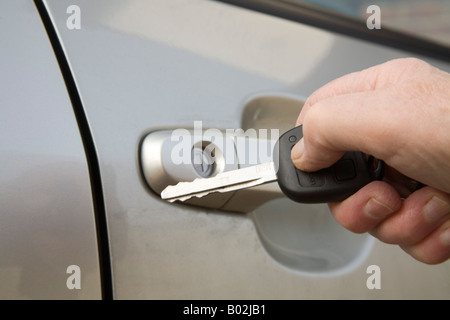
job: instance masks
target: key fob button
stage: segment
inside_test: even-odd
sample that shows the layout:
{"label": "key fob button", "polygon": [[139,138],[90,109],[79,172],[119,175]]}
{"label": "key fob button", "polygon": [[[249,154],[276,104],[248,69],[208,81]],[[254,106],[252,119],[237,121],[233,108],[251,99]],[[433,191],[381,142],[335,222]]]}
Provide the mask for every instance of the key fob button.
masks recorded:
{"label": "key fob button", "polygon": [[355,166],[352,160],[350,159],[344,159],[339,161],[333,166],[334,172],[335,177],[337,181],[343,181],[350,180],[356,177],[356,173]]}
{"label": "key fob button", "polygon": [[305,172],[298,170],[296,170],[299,182],[303,187],[319,187],[324,185],[325,183],[325,177],[321,174],[318,172],[311,173],[309,172]]}

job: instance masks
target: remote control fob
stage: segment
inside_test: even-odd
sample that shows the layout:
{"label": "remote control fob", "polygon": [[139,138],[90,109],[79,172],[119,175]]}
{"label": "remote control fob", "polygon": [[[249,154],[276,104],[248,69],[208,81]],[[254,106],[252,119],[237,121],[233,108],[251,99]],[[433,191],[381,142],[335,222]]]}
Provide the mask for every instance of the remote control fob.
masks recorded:
{"label": "remote control fob", "polygon": [[357,151],[348,151],[334,164],[330,167],[313,172],[305,172],[295,167],[291,159],[291,148],[303,137],[302,126],[298,126],[288,131],[281,136],[275,146],[274,153],[274,161],[278,184],[287,197],[297,202],[306,203],[320,203],[342,201],[372,181],[381,179],[383,174],[384,163],[381,161]]}

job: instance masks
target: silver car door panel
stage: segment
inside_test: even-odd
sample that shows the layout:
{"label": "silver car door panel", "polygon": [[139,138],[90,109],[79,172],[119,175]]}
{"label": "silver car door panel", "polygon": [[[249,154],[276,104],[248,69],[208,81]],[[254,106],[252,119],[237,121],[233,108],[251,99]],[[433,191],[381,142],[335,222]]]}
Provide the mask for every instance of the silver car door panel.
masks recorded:
{"label": "silver car door panel", "polygon": [[[71,68],[86,114],[97,150],[102,180],[110,242],[114,298],[177,299],[231,299],[378,298],[449,298],[448,284],[449,264],[431,267],[415,261],[397,247],[384,244],[365,234],[353,234],[338,225],[331,216],[326,205],[300,205],[283,198],[273,200],[248,213],[241,214],[196,207],[164,201],[150,188],[142,173],[140,154],[142,140],[151,132],[191,127],[200,120],[204,128],[232,129],[243,128],[288,128],[293,126],[303,100],[317,88],[335,78],[391,59],[410,56],[408,52],[371,43],[268,15],[214,1],[156,0],[82,0],[75,2],[79,9],[79,28],[72,28],[73,11],[66,11],[74,3],[70,0],[45,0],[46,4]],[[367,267],[378,264],[382,271],[382,290],[370,290],[366,287]],[[450,66],[440,61],[414,55],[449,71]],[[284,96],[298,100],[297,106],[282,102]]]}

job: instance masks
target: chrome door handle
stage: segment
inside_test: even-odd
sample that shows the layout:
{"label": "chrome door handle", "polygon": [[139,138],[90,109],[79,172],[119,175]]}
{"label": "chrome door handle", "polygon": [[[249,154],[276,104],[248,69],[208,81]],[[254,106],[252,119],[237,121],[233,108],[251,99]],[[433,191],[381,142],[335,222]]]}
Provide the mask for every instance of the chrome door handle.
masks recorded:
{"label": "chrome door handle", "polygon": [[[191,181],[195,179],[213,176],[219,173],[270,161],[273,157],[272,151],[279,134],[277,130],[271,130],[263,135],[255,130],[248,132],[241,130],[223,130],[213,129],[201,130],[181,128],[152,131],[142,139],[140,151],[140,161],[143,176],[149,187],[156,195],[160,196],[161,191],[166,187],[182,181]],[[222,193],[215,193],[199,198],[193,198],[185,202],[187,204],[236,212],[250,212],[264,203],[276,198],[285,197],[276,182],[239,191]]]}

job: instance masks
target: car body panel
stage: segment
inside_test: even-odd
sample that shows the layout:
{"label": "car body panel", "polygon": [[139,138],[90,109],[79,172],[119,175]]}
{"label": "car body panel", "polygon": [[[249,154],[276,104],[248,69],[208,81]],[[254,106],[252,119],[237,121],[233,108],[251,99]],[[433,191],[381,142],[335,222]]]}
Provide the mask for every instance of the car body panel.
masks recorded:
{"label": "car body panel", "polygon": [[[71,14],[66,9],[74,3],[68,0],[47,0],[45,2],[64,49],[80,94],[98,154],[106,209],[111,255],[114,295],[118,299],[305,299],[328,298],[449,298],[448,283],[449,263],[431,267],[414,260],[397,247],[383,244],[366,235],[354,235],[339,226],[331,217],[326,206],[305,206],[282,199],[247,214],[238,214],[167,203],[149,190],[142,177],[139,161],[139,143],[149,131],[167,128],[192,127],[194,121],[202,120],[204,127],[222,128],[239,128],[242,124],[241,116],[249,99],[255,96],[291,95],[302,101],[318,87],[339,76],[395,58],[411,56],[405,52],[217,2],[173,0],[169,1],[126,1],[118,0],[77,1],[81,16],[80,29],[67,28]],[[312,261],[325,261],[337,250],[345,250],[350,245],[358,254],[334,269],[317,272],[307,266]],[[369,265],[378,265],[382,271],[382,290],[369,290],[366,285]],[[421,57],[446,70],[450,70],[449,64]],[[330,258],[345,260],[345,255]],[[292,253],[293,261],[285,257]]]}
{"label": "car body panel", "polygon": [[[52,48],[39,15],[33,2],[32,1],[0,1],[0,129],[0,283],[0,299],[101,299],[101,290],[98,249],[89,175],[85,154],[70,100]],[[80,289],[73,288],[71,276],[76,272],[79,276]]]}

